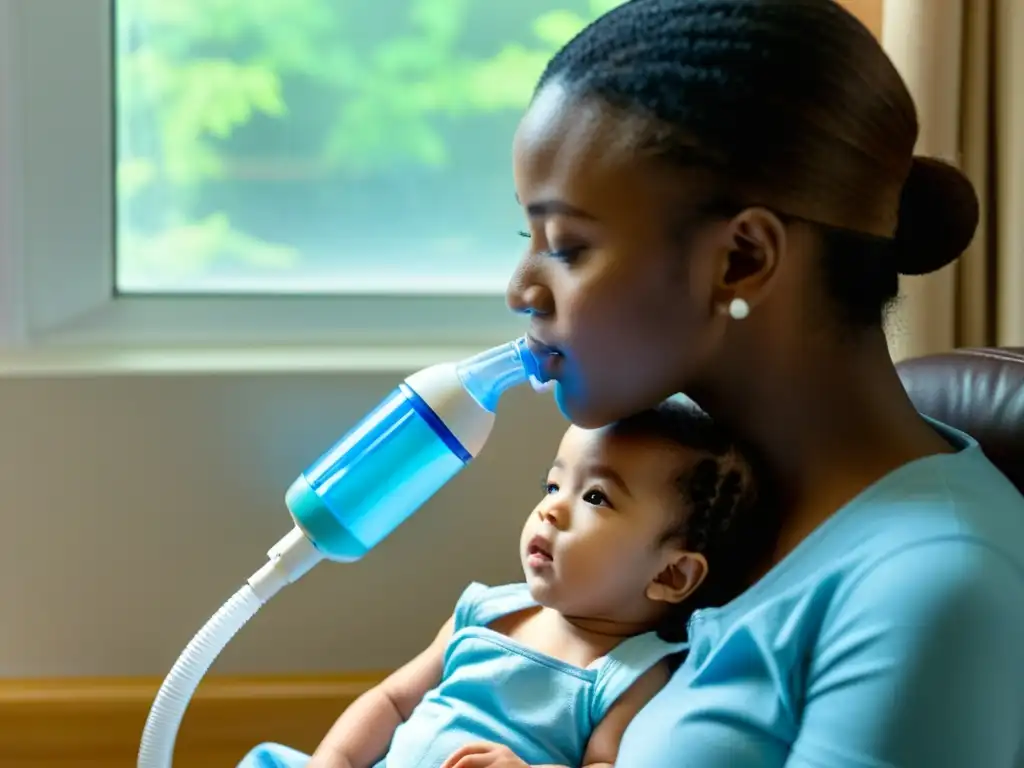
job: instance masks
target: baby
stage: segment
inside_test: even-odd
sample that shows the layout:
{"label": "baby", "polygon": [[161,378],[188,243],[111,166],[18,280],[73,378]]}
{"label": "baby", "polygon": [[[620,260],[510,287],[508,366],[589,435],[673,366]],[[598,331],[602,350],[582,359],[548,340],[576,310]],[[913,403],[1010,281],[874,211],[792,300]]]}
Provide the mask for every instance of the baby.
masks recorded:
{"label": "baby", "polygon": [[544,495],[523,526],[520,547],[526,581],[494,588],[472,583],[458,600],[453,614],[427,649],[347,708],[312,758],[276,745],[262,745],[251,752],[238,768],[316,766],[326,768],[459,768],[480,764],[488,752],[512,753],[527,766],[613,766],[622,734],[636,712],[664,686],[685,648],[686,621],[696,608],[726,602],[750,583],[754,566],[769,544],[751,465],[717,426],[692,405],[670,400],[655,408],[596,431],[569,427],[544,485]]}

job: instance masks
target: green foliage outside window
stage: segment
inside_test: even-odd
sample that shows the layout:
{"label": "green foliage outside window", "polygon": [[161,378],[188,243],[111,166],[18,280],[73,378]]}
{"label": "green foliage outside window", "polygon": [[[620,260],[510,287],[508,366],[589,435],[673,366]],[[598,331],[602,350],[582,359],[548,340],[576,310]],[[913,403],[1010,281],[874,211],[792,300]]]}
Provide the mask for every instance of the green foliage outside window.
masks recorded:
{"label": "green foliage outside window", "polygon": [[[411,237],[423,237],[429,258],[480,250],[509,216],[511,195],[510,136],[548,57],[586,24],[621,0],[117,0],[119,280],[127,284],[185,284],[197,275],[272,273],[306,268],[307,262],[365,262],[376,249],[373,230],[387,230],[384,210],[398,229],[409,208]],[[472,235],[459,232],[452,214],[434,228],[427,204],[469,205]],[[477,189],[482,200],[467,200],[466,189]],[[447,189],[456,200],[439,201]],[[396,188],[409,198],[391,199]]]}

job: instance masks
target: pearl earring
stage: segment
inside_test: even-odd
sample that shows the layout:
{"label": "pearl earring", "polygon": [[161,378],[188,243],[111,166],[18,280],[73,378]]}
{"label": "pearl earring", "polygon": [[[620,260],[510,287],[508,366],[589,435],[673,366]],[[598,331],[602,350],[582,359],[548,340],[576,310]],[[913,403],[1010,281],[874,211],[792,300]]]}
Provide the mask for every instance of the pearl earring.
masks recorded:
{"label": "pearl earring", "polygon": [[743,298],[734,298],[730,303],[728,309],[729,315],[736,320],[741,320],[745,318],[749,315],[750,309],[749,305]]}

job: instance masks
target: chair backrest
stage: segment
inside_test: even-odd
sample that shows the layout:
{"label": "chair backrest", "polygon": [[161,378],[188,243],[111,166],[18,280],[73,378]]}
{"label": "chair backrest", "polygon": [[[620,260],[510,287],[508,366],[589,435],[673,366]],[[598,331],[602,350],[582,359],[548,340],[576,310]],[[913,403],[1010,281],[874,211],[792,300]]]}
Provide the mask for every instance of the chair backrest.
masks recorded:
{"label": "chair backrest", "polygon": [[965,348],[951,352],[902,361],[896,367],[911,399],[920,412],[965,432],[977,439],[986,455],[1024,493],[1024,348]]}

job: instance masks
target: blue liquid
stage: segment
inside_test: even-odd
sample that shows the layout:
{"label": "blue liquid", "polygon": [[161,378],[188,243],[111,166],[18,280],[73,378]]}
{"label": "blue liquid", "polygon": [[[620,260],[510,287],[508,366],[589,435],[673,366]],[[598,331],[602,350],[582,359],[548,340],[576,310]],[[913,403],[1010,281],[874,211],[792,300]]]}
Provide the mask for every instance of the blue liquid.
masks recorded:
{"label": "blue liquid", "polygon": [[470,461],[470,455],[425,403],[404,383],[299,477],[288,493],[287,504],[297,522],[326,557],[338,560],[357,560],[400,525]]}

